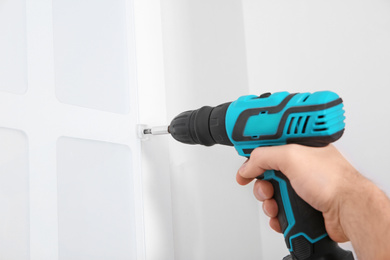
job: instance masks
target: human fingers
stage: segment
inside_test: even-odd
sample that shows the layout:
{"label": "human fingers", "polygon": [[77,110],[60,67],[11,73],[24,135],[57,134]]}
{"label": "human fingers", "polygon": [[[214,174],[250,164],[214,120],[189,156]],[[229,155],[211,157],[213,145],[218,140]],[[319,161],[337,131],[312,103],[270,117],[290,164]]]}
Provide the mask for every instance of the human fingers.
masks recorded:
{"label": "human fingers", "polygon": [[246,178],[242,177],[237,171],[236,178],[236,180],[238,184],[242,185],[246,185],[250,183],[254,178]]}
{"label": "human fingers", "polygon": [[267,181],[263,180],[256,180],[253,190],[254,196],[260,201],[264,201],[272,198],[274,193],[274,189],[271,183]]}
{"label": "human fingers", "polygon": [[286,153],[288,153],[289,147],[288,145],[284,146],[260,147],[255,149],[252,153],[250,159],[243,164],[238,171],[238,173],[242,178],[247,179],[252,179],[262,174],[267,170],[281,170],[281,169],[285,163]]}
{"label": "human fingers", "polygon": [[272,218],[271,218],[269,222],[270,227],[275,231],[279,233],[283,233],[282,232],[279,221],[276,217]]}
{"label": "human fingers", "polygon": [[269,199],[271,200],[265,200],[263,203],[263,210],[265,214],[269,217],[273,218],[277,217],[278,211],[278,207],[276,201],[273,199]]}

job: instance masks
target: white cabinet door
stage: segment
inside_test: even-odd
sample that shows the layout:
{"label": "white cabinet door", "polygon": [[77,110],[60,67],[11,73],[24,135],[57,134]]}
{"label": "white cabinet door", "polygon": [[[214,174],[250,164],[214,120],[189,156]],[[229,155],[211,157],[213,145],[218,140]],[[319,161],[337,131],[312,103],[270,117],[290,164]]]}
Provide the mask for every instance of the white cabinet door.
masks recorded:
{"label": "white cabinet door", "polygon": [[136,132],[138,108],[135,62],[134,17],[132,1],[123,0],[77,1],[51,0],[2,0],[0,4],[0,219],[0,259],[62,260],[73,259],[144,259],[143,208],[140,171],[140,145]]}

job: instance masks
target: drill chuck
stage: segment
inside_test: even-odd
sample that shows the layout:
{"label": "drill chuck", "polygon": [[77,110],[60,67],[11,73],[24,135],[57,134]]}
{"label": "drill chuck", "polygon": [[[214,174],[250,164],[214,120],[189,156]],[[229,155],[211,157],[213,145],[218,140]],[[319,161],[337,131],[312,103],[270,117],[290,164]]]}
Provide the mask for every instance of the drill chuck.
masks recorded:
{"label": "drill chuck", "polygon": [[169,127],[169,131],[173,138],[180,142],[187,144],[199,144],[207,146],[211,146],[215,144],[220,144],[233,146],[226,132],[225,119],[227,110],[231,102],[220,105],[216,107],[205,106],[195,110],[191,110],[183,112],[174,118],[171,122]]}

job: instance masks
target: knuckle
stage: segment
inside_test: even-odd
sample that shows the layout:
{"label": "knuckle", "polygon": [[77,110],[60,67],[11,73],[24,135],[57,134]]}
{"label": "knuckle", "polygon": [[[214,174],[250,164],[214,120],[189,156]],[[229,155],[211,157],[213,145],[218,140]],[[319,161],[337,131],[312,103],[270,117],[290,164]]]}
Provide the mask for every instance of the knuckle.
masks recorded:
{"label": "knuckle", "polygon": [[257,147],[259,148],[254,149],[251,154],[250,157],[252,159],[260,158],[262,155],[263,151],[262,147]]}

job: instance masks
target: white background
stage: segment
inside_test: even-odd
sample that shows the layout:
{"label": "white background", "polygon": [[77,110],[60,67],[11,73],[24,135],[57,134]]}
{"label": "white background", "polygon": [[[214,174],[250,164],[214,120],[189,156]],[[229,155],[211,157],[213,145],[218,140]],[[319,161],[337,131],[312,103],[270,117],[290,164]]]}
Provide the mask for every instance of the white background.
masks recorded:
{"label": "white background", "polygon": [[242,188],[235,183],[235,173],[243,161],[231,147],[215,147],[188,146],[178,143],[168,136],[152,137],[141,145],[136,136],[137,122],[152,125],[166,124],[181,111],[234,100],[242,95],[281,91],[300,92],[323,90],[333,90],[343,97],[346,111],[346,133],[336,145],[357,168],[386,191],[390,192],[390,179],[386,173],[390,105],[388,101],[390,81],[390,5],[388,1],[347,1],[163,0],[74,1],[46,0],[0,0],[0,214],[0,259],[117,259],[179,260],[228,259],[282,259],[287,253],[282,235],[272,232],[258,202],[253,198],[251,185]]}
{"label": "white background", "polygon": [[[151,125],[168,123],[177,113],[205,105],[215,105],[235,99],[240,95],[279,91],[300,92],[311,92],[321,90],[333,90],[343,97],[346,111],[346,130],[344,136],[336,144],[343,154],[364,174],[386,191],[390,193],[390,179],[386,173],[390,142],[388,137],[390,107],[388,102],[390,81],[390,3],[385,1],[278,1],[167,0],[163,1],[144,1],[162,11],[154,10],[156,16],[144,18],[156,33],[151,49],[156,59],[151,58],[150,63],[159,74],[148,75],[151,89],[141,89],[141,120]],[[146,187],[153,184],[153,188],[145,191],[146,246],[148,259],[197,259],[282,259],[287,253],[282,236],[270,230],[267,219],[251,193],[252,187],[238,187],[234,179],[236,171],[243,161],[230,147],[206,147],[186,146],[177,143],[169,137],[154,137],[143,144],[143,158],[147,159],[144,177]],[[152,89],[157,90],[154,95],[149,95]]]}
{"label": "white background", "polygon": [[[352,164],[361,172],[386,191],[390,193],[390,178],[386,171],[386,163],[390,155],[388,149],[390,142],[387,135],[390,124],[390,105],[388,101],[390,80],[390,2],[383,1],[249,1],[243,0],[245,23],[249,83],[251,92],[267,90],[271,91],[287,90],[291,92],[315,91],[328,89],[336,92],[343,98],[346,112],[346,131],[336,145]],[[278,251],[277,238],[262,224],[262,237],[267,237],[269,242],[262,247],[265,259],[278,259],[284,254]]]}

